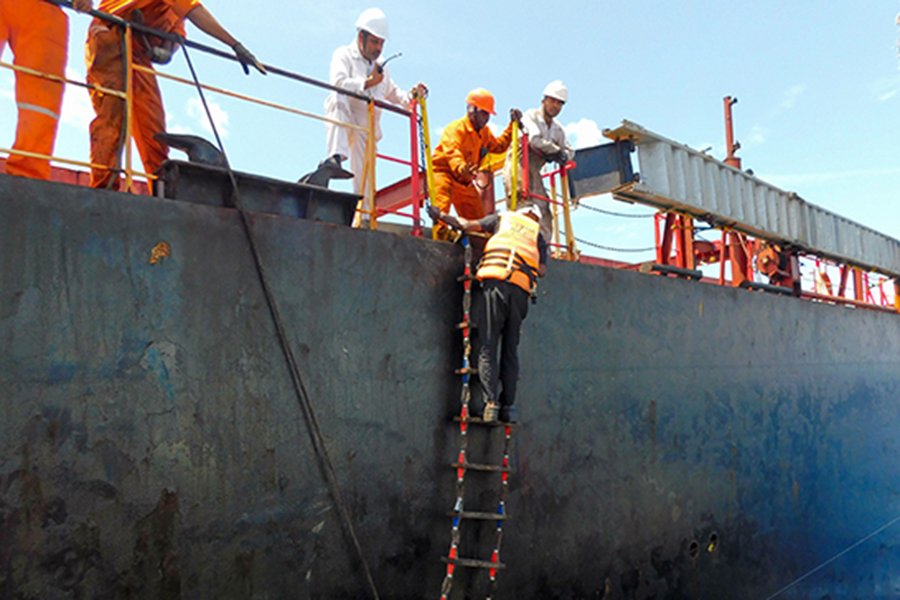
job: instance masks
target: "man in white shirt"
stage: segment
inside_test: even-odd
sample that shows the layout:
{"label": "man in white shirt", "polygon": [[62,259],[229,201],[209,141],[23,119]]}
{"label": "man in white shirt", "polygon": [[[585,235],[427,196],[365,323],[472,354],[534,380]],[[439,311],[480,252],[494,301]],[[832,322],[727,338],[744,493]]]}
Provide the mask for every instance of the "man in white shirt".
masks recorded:
{"label": "man in white shirt", "polygon": [[[375,7],[364,11],[356,21],[357,37],[353,44],[338,48],[333,55],[330,70],[330,84],[361,94],[367,94],[376,99],[407,107],[415,91],[424,94],[427,89],[422,82],[408,92],[401,89],[392,81],[387,67],[376,62],[390,33],[388,23],[383,12]],[[350,159],[350,168],[354,175],[354,192],[360,192],[361,181],[367,136],[365,132],[326,122],[327,150],[329,157],[337,157],[339,161]],[[338,121],[364,127],[368,126],[367,102],[332,91],[325,102],[325,116]],[[381,138],[380,119],[382,109],[375,107],[375,142]]]}
{"label": "man in white shirt", "polygon": [[[525,131],[529,137],[529,181],[528,188],[530,193],[548,197],[548,192],[544,186],[541,171],[546,163],[553,162],[563,165],[574,158],[575,152],[566,137],[565,130],[556,119],[568,98],[568,91],[562,81],[557,80],[547,85],[543,92],[543,99],[540,108],[527,110],[522,120]],[[541,208],[541,233],[548,242],[551,240],[552,224],[552,215],[549,202],[539,198],[530,197],[524,199],[520,197],[517,201],[517,207],[535,204]],[[511,198],[511,149],[503,169],[503,179],[507,198]],[[521,193],[523,177],[520,170],[518,178],[518,186]]]}

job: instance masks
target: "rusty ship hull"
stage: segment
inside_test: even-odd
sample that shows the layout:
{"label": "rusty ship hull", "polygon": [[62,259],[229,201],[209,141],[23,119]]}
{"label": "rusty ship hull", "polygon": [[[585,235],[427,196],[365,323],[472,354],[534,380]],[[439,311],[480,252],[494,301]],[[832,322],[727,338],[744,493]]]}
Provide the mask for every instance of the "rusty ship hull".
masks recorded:
{"label": "rusty ship hull", "polygon": [[[304,417],[237,211],[219,206],[130,196],[0,175],[0,598],[360,598],[371,596]],[[510,485],[496,598],[766,598],[817,568],[779,598],[893,598],[900,587],[900,528],[889,526],[900,512],[900,401],[900,319],[890,314],[555,260],[523,327],[518,425],[513,432]],[[458,246],[272,214],[247,215],[363,555],[381,599],[439,598],[449,540],[458,436],[460,336],[462,249]],[[460,572],[452,597],[474,597],[484,582]],[[472,475],[470,505],[497,501]],[[486,433],[470,450],[497,453],[500,433]],[[494,523],[470,538],[489,557]]]}

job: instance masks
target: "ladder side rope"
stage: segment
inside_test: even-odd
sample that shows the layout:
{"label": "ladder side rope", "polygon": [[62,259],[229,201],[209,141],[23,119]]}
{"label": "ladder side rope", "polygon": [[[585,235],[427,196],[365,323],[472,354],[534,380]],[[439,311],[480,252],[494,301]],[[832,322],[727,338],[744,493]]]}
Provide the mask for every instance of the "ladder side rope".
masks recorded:
{"label": "ladder side rope", "polygon": [[471,323],[470,319],[472,272],[471,266],[473,251],[468,239],[465,235],[461,240],[464,247],[465,263],[463,278],[464,287],[463,302],[463,320],[462,324],[463,344],[462,379],[460,425],[460,448],[458,459],[456,486],[456,498],[453,509],[454,513],[452,524],[451,543],[447,568],[441,591],[441,600],[447,600],[452,588],[454,571],[456,566],[452,561],[459,559],[460,528],[461,514],[464,510],[465,474],[466,455],[468,447],[468,433],[469,403],[471,399],[470,374],[471,342]]}
{"label": "ladder side rope", "polygon": [[[465,266],[462,279],[464,286],[463,303],[463,320],[460,325],[463,335],[463,353],[462,368],[458,371],[462,376],[460,424],[460,449],[457,462],[456,487],[456,498],[454,504],[450,547],[446,572],[441,591],[441,600],[447,600],[452,589],[454,573],[457,566],[454,562],[460,558],[459,549],[461,538],[460,527],[464,510],[465,476],[467,468],[467,455],[469,440],[468,432],[470,420],[471,382],[470,378],[476,371],[472,368],[471,317],[472,293],[472,283],[475,279],[472,267],[473,249],[468,238],[463,235],[461,242],[464,248]],[[510,464],[509,458],[512,426],[508,422],[504,427],[504,442],[501,469],[502,483],[500,491],[496,523],[496,534],[494,546],[489,563],[493,564],[489,569],[490,588],[486,598],[490,600],[496,592],[496,576],[500,566],[500,552],[503,536],[503,521],[506,515],[506,505]]]}
{"label": "ladder side rope", "polygon": [[225,157],[225,163],[232,188],[232,201],[241,218],[242,227],[249,244],[257,273],[259,277],[266,301],[275,325],[278,339],[286,360],[298,400],[305,418],[313,447],[319,459],[319,465],[326,480],[330,485],[333,498],[341,516],[341,523],[346,533],[351,540],[364,572],[367,586],[374,599],[379,600],[379,595],[346,506],[333,464],[328,453],[326,444],[310,399],[300,374],[294,354],[288,340],[284,324],[279,312],[248,216],[243,207],[235,173],[231,167],[201,86],[188,52],[185,45],[184,54],[220,150]]}
{"label": "ladder side rope", "polygon": [[[506,515],[506,499],[508,491],[509,463],[509,453],[511,438],[511,425],[506,424],[504,430],[505,435],[502,466],[505,469],[502,473],[502,484],[500,494],[498,513],[499,517],[496,522],[496,537],[495,548],[492,554],[491,562],[495,563],[499,563],[499,555],[503,537],[503,523],[502,516]],[[497,583],[496,581],[497,567],[489,569],[490,587],[490,592],[486,600],[491,600],[496,592]]]}

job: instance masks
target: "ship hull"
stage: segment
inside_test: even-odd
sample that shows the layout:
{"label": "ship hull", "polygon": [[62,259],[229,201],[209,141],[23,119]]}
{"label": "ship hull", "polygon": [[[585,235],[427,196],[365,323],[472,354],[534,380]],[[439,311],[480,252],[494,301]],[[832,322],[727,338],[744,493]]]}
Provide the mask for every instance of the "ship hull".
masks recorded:
{"label": "ship hull", "polygon": [[[359,598],[370,594],[359,558],[340,514],[343,505],[381,598],[438,597],[449,547],[459,435],[451,416],[459,410],[460,321],[462,253],[459,246],[270,215],[249,215],[265,275],[316,422],[305,416],[243,227],[235,209],[131,196],[2,176],[0,186],[0,596],[14,598]],[[522,330],[518,425],[513,434],[509,491],[497,598],[765,598],[850,548],[779,596],[786,598],[895,598],[900,585],[900,477],[895,467],[900,459],[900,326],[897,316],[630,272],[554,261]],[[473,474],[467,479],[467,508],[495,511],[492,476]],[[466,531],[472,553],[488,558],[494,539],[493,522]],[[503,437],[500,430],[471,432],[471,451],[496,455]],[[486,582],[459,570],[453,596],[474,595]],[[324,476],[331,464],[340,492]],[[318,430],[325,447],[311,443]]]}

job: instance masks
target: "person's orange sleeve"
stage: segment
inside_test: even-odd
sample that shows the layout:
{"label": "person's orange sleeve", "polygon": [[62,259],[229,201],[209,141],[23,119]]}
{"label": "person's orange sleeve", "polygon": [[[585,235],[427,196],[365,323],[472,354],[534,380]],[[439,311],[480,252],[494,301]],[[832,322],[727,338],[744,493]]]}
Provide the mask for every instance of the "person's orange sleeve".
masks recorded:
{"label": "person's orange sleeve", "polygon": [[486,146],[491,153],[501,153],[506,151],[510,145],[512,137],[512,120],[507,126],[503,133],[498,138],[494,138],[490,131],[485,128],[487,132]]}

